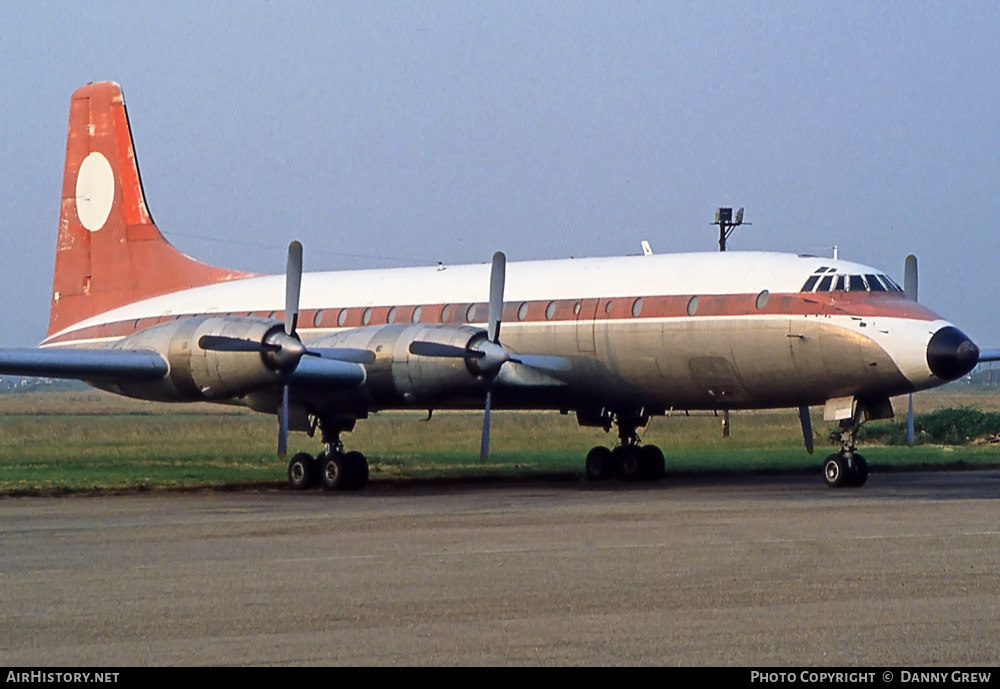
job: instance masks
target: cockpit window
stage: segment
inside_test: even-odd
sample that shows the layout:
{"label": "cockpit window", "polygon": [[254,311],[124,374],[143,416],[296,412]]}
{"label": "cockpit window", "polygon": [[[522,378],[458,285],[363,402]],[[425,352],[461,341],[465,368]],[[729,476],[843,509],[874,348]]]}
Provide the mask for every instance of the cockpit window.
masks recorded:
{"label": "cockpit window", "polygon": [[890,291],[903,292],[902,288],[896,283],[892,279],[885,275],[879,275],[879,277],[887,286]]}
{"label": "cockpit window", "polygon": [[849,275],[830,275],[837,269],[821,266],[806,281],[801,290],[803,292],[849,291],[856,292],[872,291],[876,292],[889,291],[903,292],[903,290],[888,276],[881,274]]}
{"label": "cockpit window", "polygon": [[870,290],[874,292],[877,291],[886,291],[886,289],[881,283],[876,275],[872,274],[866,274],[865,277]]}

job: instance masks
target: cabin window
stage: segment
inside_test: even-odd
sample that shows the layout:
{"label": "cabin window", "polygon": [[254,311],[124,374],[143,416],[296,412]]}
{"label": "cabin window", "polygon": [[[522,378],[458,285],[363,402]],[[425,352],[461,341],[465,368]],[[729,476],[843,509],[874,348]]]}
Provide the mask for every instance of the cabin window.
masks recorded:
{"label": "cabin window", "polygon": [[363,311],[362,318],[362,325],[367,325],[371,322],[372,310],[370,306]]}
{"label": "cabin window", "polygon": [[421,318],[422,312],[422,307],[418,305],[414,309],[410,320],[414,323],[419,323]]}
{"label": "cabin window", "polygon": [[472,323],[476,320],[477,310],[477,304],[473,304],[468,307],[465,314],[466,318],[466,322]]}
{"label": "cabin window", "polygon": [[323,310],[318,310],[314,316],[313,323],[314,327],[319,327],[322,321],[323,315]]}
{"label": "cabin window", "polygon": [[268,314],[267,318],[270,319],[275,319],[276,313],[278,312],[274,311],[272,311]]}
{"label": "cabin window", "polygon": [[548,320],[552,320],[555,314],[556,308],[556,301],[551,301],[547,306],[545,311],[545,315]]}
{"label": "cabin window", "polygon": [[763,290],[757,295],[756,302],[756,309],[763,309],[766,305],[768,301],[769,297],[769,290]]}
{"label": "cabin window", "polygon": [[519,306],[517,312],[517,317],[519,321],[523,321],[526,319],[528,311],[529,302],[522,302]]}
{"label": "cabin window", "polygon": [[692,317],[696,314],[698,308],[699,300],[699,296],[694,296],[688,301],[687,308],[687,314]]}
{"label": "cabin window", "polygon": [[866,287],[862,278],[860,275],[850,275],[850,291],[866,291]]}
{"label": "cabin window", "polygon": [[832,285],[833,275],[825,275],[820,281],[817,291],[824,292],[830,291],[831,283]]}
{"label": "cabin window", "polygon": [[804,292],[812,292],[815,286],[819,279],[819,275],[813,275],[808,278],[801,291]]}
{"label": "cabin window", "polygon": [[574,306],[573,311],[575,315],[579,315],[582,309],[582,305],[581,302],[576,302]]}
{"label": "cabin window", "polygon": [[612,300],[608,300],[605,305],[605,313],[610,315],[613,306],[613,302]]}
{"label": "cabin window", "polygon": [[638,317],[641,312],[643,304],[643,300],[641,297],[636,299],[633,303],[631,311],[633,317]]}
{"label": "cabin window", "polygon": [[440,319],[441,323],[446,323],[450,319],[451,311],[451,305],[446,304],[442,309]]}
{"label": "cabin window", "polygon": [[389,310],[387,314],[386,321],[387,323],[391,324],[395,322],[397,309],[394,305]]}

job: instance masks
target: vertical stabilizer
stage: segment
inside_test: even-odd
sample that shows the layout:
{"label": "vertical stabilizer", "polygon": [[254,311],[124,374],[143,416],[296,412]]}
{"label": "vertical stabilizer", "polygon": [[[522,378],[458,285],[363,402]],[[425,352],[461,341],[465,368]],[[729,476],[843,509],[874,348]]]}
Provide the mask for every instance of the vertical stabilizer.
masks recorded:
{"label": "vertical stabilizer", "polygon": [[49,329],[49,336],[85,319],[135,301],[183,289],[246,277],[250,274],[213,267],[191,259],[170,245],[154,224],[145,203],[122,91],[116,82],[91,83],[75,91],[71,101]]}

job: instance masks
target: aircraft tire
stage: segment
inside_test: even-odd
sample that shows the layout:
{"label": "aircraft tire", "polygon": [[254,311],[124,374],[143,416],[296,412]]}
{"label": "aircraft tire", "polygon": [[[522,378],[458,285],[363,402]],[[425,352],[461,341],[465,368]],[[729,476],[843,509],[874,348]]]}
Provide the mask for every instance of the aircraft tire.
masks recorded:
{"label": "aircraft tire", "polygon": [[348,487],[350,482],[350,468],[348,464],[345,460],[345,455],[338,452],[322,455],[319,461],[319,473],[321,482],[323,489],[329,491],[342,490]]}
{"label": "aircraft tire", "polygon": [[869,477],[869,468],[865,458],[856,452],[853,457],[854,465],[850,485],[854,487],[860,487],[866,484]]}
{"label": "aircraft tire", "polygon": [[850,469],[844,456],[840,454],[831,454],[826,459],[823,466],[824,479],[828,487],[833,488],[838,488],[850,485],[849,481],[851,473]]}
{"label": "aircraft tire", "polygon": [[644,463],[641,456],[640,448],[629,445],[623,445],[618,447],[612,452],[612,456],[620,476],[623,480],[632,482],[642,480],[644,476]]}
{"label": "aircraft tire", "polygon": [[297,491],[306,490],[315,486],[319,479],[317,463],[315,459],[310,455],[306,453],[297,453],[290,459],[288,467],[288,480],[290,488]]}
{"label": "aircraft tire", "polygon": [[589,451],[587,455],[585,465],[586,479],[596,481],[603,481],[609,479],[615,473],[614,468],[614,464],[611,450],[603,446],[596,446]]}
{"label": "aircraft tire", "polygon": [[662,452],[656,445],[645,445],[640,448],[639,452],[642,476],[642,480],[649,481],[656,481],[662,478],[665,473],[665,460]]}
{"label": "aircraft tire", "polygon": [[344,464],[348,474],[347,481],[343,488],[350,490],[358,490],[363,488],[367,483],[369,479],[369,465],[366,458],[361,452],[351,451],[344,455]]}

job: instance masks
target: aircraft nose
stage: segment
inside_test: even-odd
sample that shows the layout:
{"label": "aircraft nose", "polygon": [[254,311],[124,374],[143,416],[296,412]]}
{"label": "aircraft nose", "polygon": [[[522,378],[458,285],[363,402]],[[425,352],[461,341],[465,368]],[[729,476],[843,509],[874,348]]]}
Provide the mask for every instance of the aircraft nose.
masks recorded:
{"label": "aircraft nose", "polygon": [[941,379],[950,381],[959,378],[972,370],[979,362],[980,350],[970,338],[957,328],[953,326],[947,326],[937,331],[931,338],[927,347],[927,363],[932,373]]}

